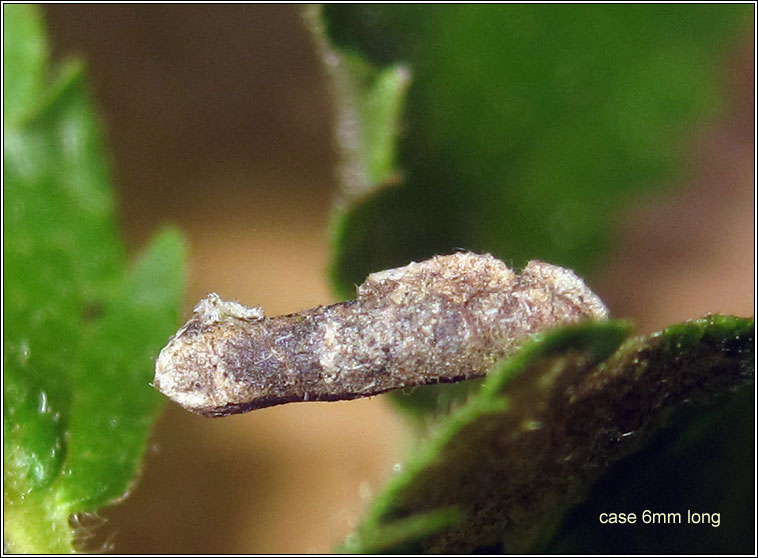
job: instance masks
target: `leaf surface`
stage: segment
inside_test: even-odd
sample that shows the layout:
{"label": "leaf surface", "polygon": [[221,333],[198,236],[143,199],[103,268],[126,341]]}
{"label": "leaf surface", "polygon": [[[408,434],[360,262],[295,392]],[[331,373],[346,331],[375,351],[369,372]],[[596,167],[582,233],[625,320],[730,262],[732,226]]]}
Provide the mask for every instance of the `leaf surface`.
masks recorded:
{"label": "leaf surface", "polygon": [[176,326],[184,285],[183,268],[184,248],[177,232],[161,234],[133,270],[127,270],[123,246],[118,236],[110,179],[100,130],[79,63],[69,63],[52,79],[47,68],[47,46],[40,10],[33,5],[4,5],[4,88],[4,301],[4,457],[6,549],[16,552],[70,552],[74,547],[74,534],[68,522],[71,514],[93,511],[120,498],[130,487],[139,466],[150,426],[158,410],[157,396],[149,386],[155,353]]}
{"label": "leaf surface", "polygon": [[[728,393],[754,380],[754,320],[720,316],[711,316],[672,327],[651,336],[627,338],[629,325],[617,322],[591,324],[547,332],[493,370],[480,390],[440,423],[376,500],[350,542],[351,552],[364,552],[363,539],[373,540],[384,525],[437,510],[456,509],[463,519],[453,527],[448,526],[397,547],[390,544],[380,549],[372,546],[369,552],[531,552],[547,546],[569,508],[581,502],[590,488],[611,465],[639,450],[675,410]],[[645,457],[645,464],[661,463],[689,439],[699,439],[713,414],[724,410],[714,406],[679,428],[673,448],[656,446]],[[651,492],[665,493],[686,487],[689,471],[680,471],[680,475],[649,479]],[[573,540],[572,552],[596,553],[601,546],[593,538]],[[594,494],[594,509],[619,505],[602,492]],[[687,548],[687,539],[667,530],[669,548]],[[744,404],[731,409],[730,420],[746,420]],[[737,475],[729,487],[733,494],[748,494]],[[743,495],[736,508],[749,511],[751,503]],[[628,487],[616,486],[616,493],[629,495]],[[740,532],[742,522],[731,525],[732,533]],[[736,452],[721,454],[722,465]],[[590,532],[597,517],[583,527]]]}

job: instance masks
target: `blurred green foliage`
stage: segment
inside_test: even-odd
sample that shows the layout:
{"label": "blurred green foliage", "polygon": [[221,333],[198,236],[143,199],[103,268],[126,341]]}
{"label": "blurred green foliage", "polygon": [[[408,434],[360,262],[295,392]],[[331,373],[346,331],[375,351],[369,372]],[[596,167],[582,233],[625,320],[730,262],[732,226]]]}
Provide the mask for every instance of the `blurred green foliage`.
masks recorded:
{"label": "blurred green foliage", "polygon": [[5,549],[14,552],[71,552],[75,535],[68,521],[73,514],[96,510],[122,497],[132,484],[142,458],[149,429],[160,405],[160,397],[150,386],[154,356],[177,324],[184,285],[184,247],[180,235],[171,229],[159,234],[135,264],[127,267],[123,246],[118,238],[111,187],[99,126],[86,90],[82,68],[76,63],[67,64],[54,77],[49,74],[45,32],[39,9],[32,5],[4,5],[4,123],[3,127],[4,195],[4,457]]}
{"label": "blurred green foliage", "polygon": [[[327,35],[339,53],[361,58],[381,71],[390,64],[406,64],[412,76],[400,122],[388,118],[386,126],[402,130],[397,149],[396,173],[405,177],[397,187],[381,188],[382,183],[355,184],[362,176],[345,175],[342,186],[350,201],[335,220],[334,284],[340,296],[348,297],[368,273],[462,248],[488,252],[519,267],[530,259],[541,259],[572,268],[583,276],[596,264],[613,234],[616,210],[634,194],[660,185],[671,177],[681,160],[684,134],[718,107],[721,66],[740,31],[751,23],[752,7],[745,5],[327,5],[323,12]],[[343,97],[337,104],[354,102]],[[361,127],[360,119],[348,125]]]}

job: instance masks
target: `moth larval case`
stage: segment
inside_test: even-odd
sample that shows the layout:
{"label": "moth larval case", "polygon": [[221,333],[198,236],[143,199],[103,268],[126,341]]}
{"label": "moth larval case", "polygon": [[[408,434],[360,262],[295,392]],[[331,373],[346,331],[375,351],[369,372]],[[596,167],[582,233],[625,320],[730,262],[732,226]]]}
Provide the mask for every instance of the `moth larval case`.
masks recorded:
{"label": "moth larval case", "polygon": [[169,342],[157,359],[154,387],[189,410],[209,416],[220,416],[293,401],[354,399],[405,387],[482,377],[499,360],[516,350],[530,335],[549,328],[586,319],[605,320],[608,312],[598,297],[570,270],[538,261],[530,261],[519,275],[489,254],[461,252],[371,274],[357,289],[357,299],[283,316],[266,317],[261,309],[225,301],[212,292],[197,305],[192,317]]}

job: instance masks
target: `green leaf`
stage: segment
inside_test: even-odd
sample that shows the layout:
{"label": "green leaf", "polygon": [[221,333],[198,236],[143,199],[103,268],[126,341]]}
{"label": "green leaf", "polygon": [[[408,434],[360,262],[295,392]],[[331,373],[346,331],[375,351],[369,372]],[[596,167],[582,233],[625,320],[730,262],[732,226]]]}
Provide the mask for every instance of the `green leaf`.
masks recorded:
{"label": "green leaf", "polygon": [[43,30],[43,22],[38,9],[31,5],[17,4],[3,4],[3,66],[4,70],[3,93],[3,116],[6,121],[16,121],[41,94],[45,86],[45,74],[47,67],[47,45]]}
{"label": "green leaf", "polygon": [[[754,320],[712,316],[675,326],[654,335],[627,339],[628,324],[613,322],[581,325],[545,333],[493,370],[480,391],[442,421],[376,499],[358,533],[436,510],[456,508],[465,518],[458,524],[418,539],[413,550],[427,552],[471,552],[476,550],[532,552],[544,545],[570,507],[578,503],[608,466],[641,449],[672,412],[688,401],[706,401],[754,380]],[[650,445],[645,463],[654,464],[669,460],[688,442],[682,437],[673,446]],[[683,489],[687,479],[686,469],[676,478],[649,478],[651,493]],[[706,415],[699,414],[687,425],[693,440],[710,427]],[[743,474],[731,478],[731,494],[749,493]],[[571,551],[597,553],[590,538]],[[744,404],[730,420],[751,421]],[[753,504],[742,498],[743,513]],[[617,503],[605,497],[605,504],[616,509]],[[683,543],[675,531],[666,535]],[[353,552],[372,551],[354,545]],[[628,494],[624,484],[616,489]],[[667,483],[681,482],[676,488]]]}
{"label": "green leaf", "polygon": [[[683,139],[693,126],[719,109],[722,95],[717,86],[725,52],[740,29],[748,32],[753,10],[740,5],[616,5],[328,5],[323,12],[325,38],[319,25],[313,25],[337,91],[337,104],[359,108],[337,111],[337,130],[366,126],[360,112],[366,97],[338,84],[359,80],[351,64],[334,63],[341,58],[360,59],[380,72],[401,64],[413,73],[401,115],[376,122],[387,127],[382,137],[398,137],[395,169],[382,173],[393,178],[357,188],[363,195],[355,196],[355,173],[341,173],[344,203],[337,206],[332,222],[334,247],[330,274],[336,294],[346,299],[369,273],[461,249],[491,253],[517,268],[534,258],[565,266],[584,276],[597,265],[615,232],[617,212],[631,197],[668,181],[681,166]],[[433,385],[396,400],[419,415],[443,411],[469,393],[467,388]],[[371,146],[350,150],[341,143],[346,169],[358,168],[354,157],[371,152]]]}
{"label": "green leaf", "polygon": [[712,112],[719,96],[714,83],[720,58],[741,21],[747,30],[751,9],[745,6],[586,5],[582,6],[498,5],[472,6],[330,5],[323,12],[331,43],[378,66],[405,62],[413,73],[403,121],[406,132],[399,145],[398,166],[406,179],[402,187],[383,190],[351,207],[338,220],[334,263],[337,292],[344,293],[370,273],[462,247],[490,252],[519,266],[535,257],[571,268],[583,274],[598,257],[612,221],[613,211],[632,194],[659,182],[674,170],[681,154],[679,141],[689,124]]}
{"label": "green leaf", "polygon": [[150,428],[162,401],[160,394],[150,386],[153,374],[153,360],[178,322],[182,296],[184,248],[178,231],[168,230],[157,236],[135,267],[124,278],[122,284],[105,306],[102,315],[88,332],[80,350],[79,359],[73,370],[74,398],[72,402],[66,460],[59,486],[62,501],[73,509],[81,511],[93,511],[120,498],[129,487],[142,458]]}
{"label": "green leaf", "polygon": [[5,41],[12,41],[13,55],[6,51],[4,85],[6,105],[14,118],[4,118],[4,238],[4,458],[6,547],[15,552],[64,552],[72,550],[73,533],[68,523],[69,515],[108,504],[128,491],[140,460],[148,429],[157,409],[155,395],[147,384],[151,376],[154,354],[176,325],[183,286],[183,250],[176,232],[160,236],[146,258],[126,276],[124,250],[117,234],[113,200],[99,126],[91,107],[80,65],[67,64],[51,84],[45,78],[46,45],[39,9],[33,6],[6,5]]}
{"label": "green leaf", "polygon": [[305,9],[305,17],[325,63],[336,100],[335,106],[338,124],[336,133],[342,159],[341,169],[342,203],[354,202],[366,196],[378,186],[387,186],[399,181],[395,161],[400,122],[410,78],[409,69],[403,64],[393,64],[380,68],[353,54],[339,52],[330,46],[322,24],[320,8],[311,6]]}
{"label": "green leaf", "polygon": [[[755,429],[753,418],[755,405],[753,384],[746,384],[703,405],[683,405],[676,409],[665,428],[655,434],[643,450],[615,464],[594,488],[583,503],[572,510],[559,530],[540,551],[549,553],[573,553],[624,554],[633,553],[750,554],[754,544],[754,490],[748,488],[753,484]],[[723,350],[725,355],[744,353],[738,360],[743,377],[753,377],[752,344],[754,337],[754,321],[715,316],[700,322],[705,328],[699,330],[688,324],[667,329],[663,335],[671,335],[671,343],[680,344],[684,350],[698,341],[692,337],[703,334],[699,343]],[[647,509],[657,513],[682,513],[683,520],[681,524],[603,525],[598,520],[600,513],[615,510],[637,513],[638,517]],[[717,528],[686,522],[687,510],[696,512],[719,513],[721,525]],[[705,358],[701,364],[707,369],[712,363]]]}
{"label": "green leaf", "polygon": [[85,325],[85,310],[98,306],[123,263],[122,248],[116,241],[112,202],[100,151],[91,151],[98,140],[92,119],[82,106],[85,102],[81,72],[70,66],[55,87],[55,95],[41,102],[22,127],[4,128],[4,281],[4,309],[7,326],[5,330],[5,390],[6,444],[12,439],[18,451],[10,452],[10,458],[21,468],[14,479],[23,477],[27,489],[46,487],[58,473],[64,453],[65,432],[70,402],[70,361],[78,349]]}
{"label": "green leaf", "polygon": [[454,526],[461,522],[462,516],[453,508],[436,510],[407,517],[397,521],[384,523],[367,522],[362,525],[359,531],[350,535],[342,548],[337,550],[341,553],[349,554],[362,553],[376,554],[387,553],[410,554],[418,552],[418,543],[428,536]]}
{"label": "green leaf", "polygon": [[[615,464],[593,488],[584,502],[571,511],[558,531],[539,551],[548,554],[708,554],[752,554],[754,545],[755,515],[753,486],[754,478],[755,427],[753,419],[755,411],[754,387],[746,384],[736,392],[721,397],[709,405],[684,405],[674,413],[669,425],[660,431],[643,450]],[[600,524],[599,514],[613,510],[637,513],[637,524]],[[681,513],[681,524],[642,524],[642,513],[646,510],[658,513]],[[719,514],[719,527],[687,522],[687,511]]]}

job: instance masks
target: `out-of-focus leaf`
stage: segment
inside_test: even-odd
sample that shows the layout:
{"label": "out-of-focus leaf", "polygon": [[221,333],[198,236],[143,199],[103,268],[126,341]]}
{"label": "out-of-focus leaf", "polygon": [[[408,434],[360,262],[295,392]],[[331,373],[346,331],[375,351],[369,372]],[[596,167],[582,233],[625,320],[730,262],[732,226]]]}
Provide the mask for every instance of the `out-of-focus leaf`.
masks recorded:
{"label": "out-of-focus leaf", "polygon": [[[712,316],[675,326],[651,336],[626,339],[628,325],[612,322],[578,326],[546,333],[492,371],[481,390],[442,422],[377,498],[353,541],[360,541],[362,532],[375,532],[387,523],[440,509],[458,509],[464,519],[456,525],[416,539],[413,547],[404,539],[402,550],[451,553],[495,548],[517,553],[535,551],[558,526],[566,510],[576,503],[611,464],[640,449],[671,412],[685,402],[707,400],[750,382],[754,378],[753,319]],[[676,477],[649,478],[650,491],[682,490],[688,484],[686,469]],[[672,459],[687,440],[682,438],[672,447],[650,446],[646,462],[657,463]],[[726,480],[731,493],[748,492],[739,475]],[[384,548],[362,549],[359,543],[352,546],[352,551],[390,552],[398,550],[389,542]],[[687,425],[694,437],[705,426],[701,415]],[[584,554],[598,552],[591,539],[579,547]],[[679,501],[683,505],[693,505],[699,497]],[[738,414],[731,420],[746,420],[751,418]],[[667,533],[673,540],[679,536],[673,531]],[[620,486],[616,490],[626,493],[628,487]]]}
{"label": "out-of-focus leaf", "polygon": [[15,121],[38,100],[45,86],[45,74],[47,67],[47,45],[43,31],[43,22],[38,10],[30,6],[3,4],[3,70],[4,74],[3,89],[3,114],[5,121]]}
{"label": "out-of-focus leaf", "polygon": [[319,49],[330,77],[330,82],[335,99],[334,108],[337,114],[337,140],[342,157],[340,172],[342,203],[354,202],[371,192],[378,184],[389,185],[398,182],[396,160],[397,142],[407,88],[410,82],[410,72],[404,64],[392,64],[385,67],[378,67],[357,55],[339,52],[331,47],[325,34],[319,7],[309,6],[304,11],[304,16]]}
{"label": "out-of-focus leaf", "polygon": [[157,409],[155,395],[149,388],[154,352],[175,326],[183,285],[182,245],[175,233],[160,237],[150,255],[125,278],[124,249],[117,235],[110,183],[98,123],[93,113],[80,66],[69,63],[51,83],[46,79],[46,44],[38,8],[27,5],[4,5],[4,41],[12,41],[12,53],[5,52],[4,173],[4,414],[5,546],[13,552],[67,552],[73,548],[73,534],[68,522],[69,515],[107,505],[127,490],[137,470],[147,431]]}
{"label": "out-of-focus leaf", "polygon": [[335,288],[346,297],[368,273],[462,248],[487,251],[520,267],[529,259],[542,259],[586,273],[606,242],[615,211],[631,194],[660,183],[674,170],[681,155],[682,135],[693,123],[711,113],[718,99],[718,68],[741,21],[747,27],[752,12],[749,6],[577,5],[456,5],[331,5],[323,8],[327,35],[336,48],[377,66],[406,63],[414,76],[408,92],[397,165],[405,180],[401,187],[377,190],[372,196],[360,198],[337,217],[334,265]]}

